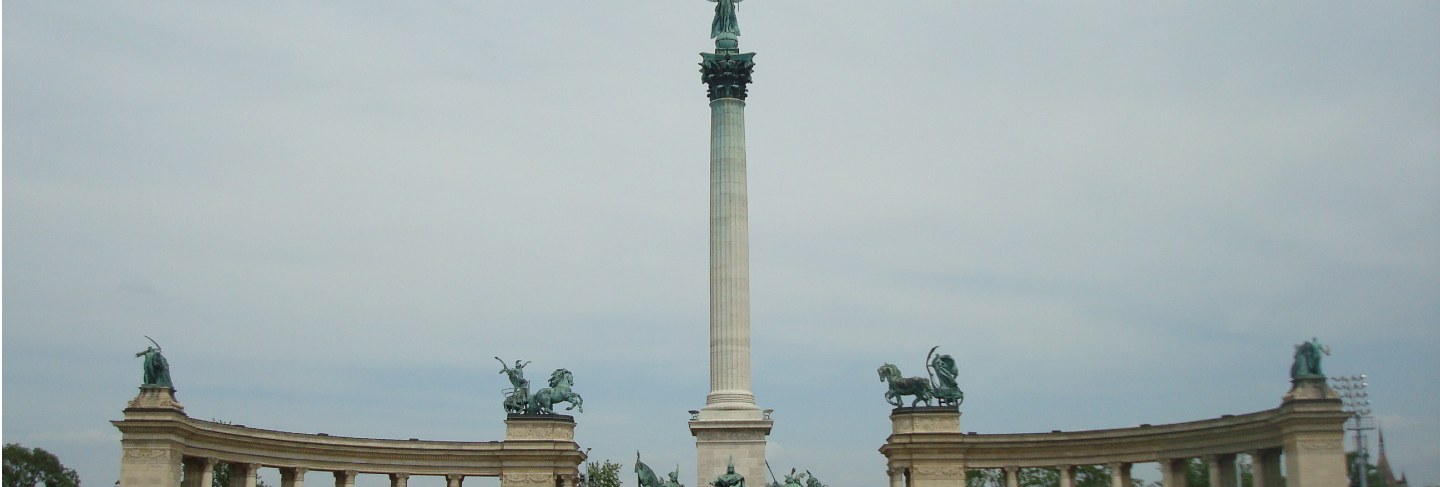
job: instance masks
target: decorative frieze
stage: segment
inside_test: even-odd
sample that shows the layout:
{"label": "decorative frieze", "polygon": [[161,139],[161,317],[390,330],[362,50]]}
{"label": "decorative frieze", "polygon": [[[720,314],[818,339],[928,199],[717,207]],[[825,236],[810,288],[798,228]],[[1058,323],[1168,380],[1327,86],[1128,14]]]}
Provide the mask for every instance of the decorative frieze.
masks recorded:
{"label": "decorative frieze", "polygon": [[170,449],[154,448],[125,448],[123,454],[123,462],[133,464],[168,464],[178,460],[178,456],[174,455]]}
{"label": "decorative frieze", "polygon": [[507,485],[511,484],[518,485],[534,485],[553,484],[555,477],[553,474],[545,473],[507,473],[502,475],[502,479]]}

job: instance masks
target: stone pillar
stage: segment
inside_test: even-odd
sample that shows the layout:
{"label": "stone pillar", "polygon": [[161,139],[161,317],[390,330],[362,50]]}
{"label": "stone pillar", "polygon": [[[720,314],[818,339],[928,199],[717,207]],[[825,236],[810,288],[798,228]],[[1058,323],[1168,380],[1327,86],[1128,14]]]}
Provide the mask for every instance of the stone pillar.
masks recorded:
{"label": "stone pillar", "polygon": [[1284,487],[1284,481],[1280,473],[1281,453],[1279,449],[1261,449],[1251,451],[1253,487]]}
{"label": "stone pillar", "polygon": [[187,464],[179,433],[157,429],[155,425],[178,424],[186,419],[183,406],[175,398],[174,387],[141,386],[136,397],[131,400],[123,412],[123,420],[111,422],[121,431],[121,444],[120,487],[180,487],[183,474],[190,474],[184,482],[189,483],[203,474],[200,470],[191,471]]}
{"label": "stone pillar", "polygon": [[403,473],[389,473],[390,485],[392,487],[407,487],[408,483],[409,474]]}
{"label": "stone pillar", "polygon": [[358,471],[353,470],[334,471],[335,487],[354,487]]}
{"label": "stone pillar", "polygon": [[[1172,458],[1170,459],[1161,459],[1158,461],[1161,471],[1161,482],[1163,487],[1187,487],[1187,483],[1186,472],[1189,460],[1185,458]],[[1196,487],[1206,487],[1204,486],[1193,486]]]}
{"label": "stone pillar", "polygon": [[1215,454],[1206,456],[1207,465],[1208,463],[1210,487],[1236,487],[1236,479],[1235,454]]}
{"label": "stone pillar", "polygon": [[907,487],[905,484],[904,474],[905,468],[892,467],[887,470],[889,481],[889,487]]}
{"label": "stone pillar", "polygon": [[1019,478],[1019,467],[1015,466],[1007,466],[1003,468],[1005,477],[1005,483],[1006,487],[1020,487]]}
{"label": "stone pillar", "polygon": [[1324,378],[1294,378],[1292,390],[1285,395],[1281,408],[1283,415],[1280,422],[1285,464],[1286,487],[1348,487],[1348,471],[1345,461],[1343,424],[1350,416],[1342,410],[1342,405],[1336,393],[1328,387]]}
{"label": "stone pillar", "polygon": [[966,468],[962,460],[958,462],[946,462],[939,459],[922,459],[907,453],[897,453],[896,445],[920,442],[931,442],[936,435],[950,435],[959,436],[959,410],[952,406],[938,407],[896,408],[891,412],[892,434],[880,451],[886,457],[889,464],[905,471],[905,487],[964,487],[966,479]]}
{"label": "stone pillar", "polygon": [[[1075,487],[1075,465],[1062,465],[1057,468],[1059,473],[1059,487]],[[1172,487],[1168,485],[1164,487]]]}
{"label": "stone pillar", "polygon": [[219,463],[216,458],[188,458],[185,467],[186,479],[187,487],[210,487],[213,483],[215,466]]}
{"label": "stone pillar", "polygon": [[1107,465],[1111,471],[1112,487],[1131,487],[1131,463],[1111,463]]}
{"label": "stone pillar", "polygon": [[289,468],[280,468],[281,478],[281,487],[304,487],[304,477],[308,469],[304,467],[293,467]]}
{"label": "stone pillar", "polygon": [[[446,474],[447,487],[462,487],[464,476],[459,474]],[[503,478],[502,483],[503,485]]]}
{"label": "stone pillar", "polygon": [[189,472],[188,466],[183,464],[183,453],[168,443],[127,441],[122,439],[122,450],[120,487],[179,487],[182,481],[182,472]]}
{"label": "stone pillar", "polygon": [[256,487],[259,464],[251,463],[228,463],[229,475],[229,487]]}

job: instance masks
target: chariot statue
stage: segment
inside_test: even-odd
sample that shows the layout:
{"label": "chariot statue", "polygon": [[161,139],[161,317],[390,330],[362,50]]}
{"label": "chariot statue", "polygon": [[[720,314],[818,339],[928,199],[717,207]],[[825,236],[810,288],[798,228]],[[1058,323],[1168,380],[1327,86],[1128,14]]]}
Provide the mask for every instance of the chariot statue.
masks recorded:
{"label": "chariot statue", "polygon": [[941,406],[958,406],[963,400],[964,396],[956,381],[958,369],[954,360],[951,356],[943,354],[936,356],[934,353],[938,346],[931,349],[926,365],[931,377],[905,377],[897,366],[886,363],[877,369],[880,380],[887,383],[888,389],[885,395],[885,400],[895,407],[903,406],[903,396],[914,396],[910,406],[915,407],[922,402],[929,407],[933,399]]}
{"label": "chariot statue", "polygon": [[512,414],[554,414],[554,406],[563,402],[571,404],[565,410],[577,410],[583,413],[583,400],[580,395],[571,390],[574,382],[572,373],[564,368],[556,369],[551,375],[548,381],[549,387],[543,388],[530,395],[530,381],[523,376],[523,368],[530,363],[517,360],[514,367],[508,366],[505,361],[495,357],[503,364],[500,373],[506,374],[513,387],[501,391],[505,398],[502,403],[506,412]]}

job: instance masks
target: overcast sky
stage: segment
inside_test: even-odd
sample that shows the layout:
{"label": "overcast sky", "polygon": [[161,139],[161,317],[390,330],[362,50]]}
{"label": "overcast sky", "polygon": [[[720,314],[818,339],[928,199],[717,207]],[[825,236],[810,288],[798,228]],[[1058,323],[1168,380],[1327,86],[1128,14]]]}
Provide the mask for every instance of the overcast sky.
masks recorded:
{"label": "overcast sky", "polygon": [[[629,462],[637,448],[658,471],[679,464],[684,482],[694,482],[695,451],[685,411],[703,406],[707,383],[708,108],[698,69],[714,5],[703,1],[481,2],[4,2],[4,225],[3,440],[54,451],[92,487],[118,479],[119,434],[111,425],[138,386],[146,334],[163,344],[188,415],[270,429],[349,436],[487,441],[503,436],[498,357],[532,360],[532,376],[568,367],[586,401],[576,438],[596,458]],[[930,346],[956,356],[965,393],[963,430],[992,433],[1108,428],[1196,420],[1276,408],[1286,390],[1293,345],[1316,336],[1334,352],[1323,364],[1330,375],[1369,374],[1373,407],[1385,429],[1390,460],[1418,486],[1440,482],[1440,2],[1020,2],[751,0],[740,5],[741,49],[758,52],[748,111],[754,393],[776,420],[767,456],[775,469],[806,468],[834,487],[883,485],[888,406],[874,369],[888,361],[917,376]],[[440,487],[444,481],[415,478],[416,487]]]}

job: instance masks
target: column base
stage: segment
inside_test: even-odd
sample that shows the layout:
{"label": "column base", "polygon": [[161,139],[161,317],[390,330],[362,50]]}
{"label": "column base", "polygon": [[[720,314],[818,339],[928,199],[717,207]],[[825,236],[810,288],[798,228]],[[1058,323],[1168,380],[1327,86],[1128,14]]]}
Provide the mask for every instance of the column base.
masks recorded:
{"label": "column base", "polygon": [[[747,419],[730,420],[702,419],[706,412],[701,410],[701,419],[689,421],[691,433],[696,437],[697,460],[697,486],[704,486],[726,471],[732,461],[736,472],[745,478],[748,485],[769,485],[769,480],[766,474],[765,451],[768,436],[773,426],[773,421],[766,419]],[[760,411],[755,409],[756,415],[762,417]]]}

